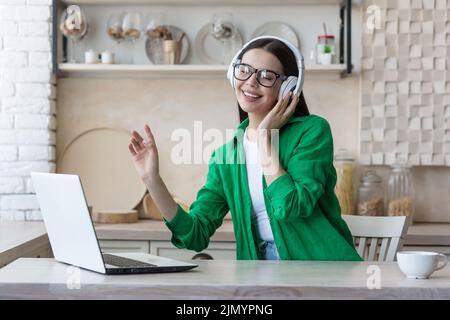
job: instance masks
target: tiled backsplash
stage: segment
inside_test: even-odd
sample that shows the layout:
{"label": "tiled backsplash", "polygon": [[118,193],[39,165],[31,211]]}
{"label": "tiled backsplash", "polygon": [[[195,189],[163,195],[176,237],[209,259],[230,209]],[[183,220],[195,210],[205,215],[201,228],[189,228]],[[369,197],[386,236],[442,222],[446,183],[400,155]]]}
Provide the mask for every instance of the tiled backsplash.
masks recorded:
{"label": "tiled backsplash", "polygon": [[[364,13],[369,7],[369,14],[363,15],[362,34],[362,93],[360,145],[360,161],[365,164],[381,165],[393,163],[397,157],[407,158],[411,165],[425,165],[450,166],[450,0],[365,0],[363,6]],[[380,19],[379,24],[372,28],[373,17],[378,11]]]}

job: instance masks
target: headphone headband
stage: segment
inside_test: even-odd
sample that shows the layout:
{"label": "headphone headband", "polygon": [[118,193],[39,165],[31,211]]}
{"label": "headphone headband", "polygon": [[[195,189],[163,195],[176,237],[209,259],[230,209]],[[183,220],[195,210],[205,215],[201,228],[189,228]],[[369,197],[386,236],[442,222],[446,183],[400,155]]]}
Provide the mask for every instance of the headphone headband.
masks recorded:
{"label": "headphone headband", "polygon": [[251,40],[244,45],[236,54],[233,58],[229,66],[227,74],[227,78],[231,83],[234,88],[233,76],[234,77],[233,73],[234,65],[240,61],[239,57],[244,50],[251,44],[256,41],[262,39],[271,39],[280,41],[286,45],[291,51],[295,56],[299,73],[297,82],[293,94],[301,92],[303,86],[304,78],[304,73],[305,69],[304,60],[303,56],[298,48],[291,43],[284,39],[274,36],[260,36]]}

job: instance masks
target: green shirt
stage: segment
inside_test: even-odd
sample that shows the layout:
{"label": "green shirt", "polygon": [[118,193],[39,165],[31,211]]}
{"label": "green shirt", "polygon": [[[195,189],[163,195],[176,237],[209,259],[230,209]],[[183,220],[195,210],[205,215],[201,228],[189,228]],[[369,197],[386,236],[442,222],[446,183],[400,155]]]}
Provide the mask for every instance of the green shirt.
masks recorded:
{"label": "green shirt", "polygon": [[[329,124],[325,119],[316,115],[300,117],[292,116],[279,132],[279,152],[280,164],[287,173],[274,180],[268,187],[263,174],[263,191],[266,209],[279,255],[281,260],[362,260],[355,249],[350,231],[341,216],[339,203],[334,191],[336,180],[336,171],[333,165],[333,140]],[[227,212],[231,212],[236,240],[237,260],[258,260],[257,240],[251,222],[251,199],[248,185],[243,144],[243,134],[250,120],[246,119],[241,123],[231,139],[212,153],[205,185],[200,189],[195,200],[191,205],[188,213],[179,206],[175,216],[171,221],[163,220],[172,233],[172,243],[178,248],[187,248],[198,252],[207,248],[211,236],[220,227]]]}

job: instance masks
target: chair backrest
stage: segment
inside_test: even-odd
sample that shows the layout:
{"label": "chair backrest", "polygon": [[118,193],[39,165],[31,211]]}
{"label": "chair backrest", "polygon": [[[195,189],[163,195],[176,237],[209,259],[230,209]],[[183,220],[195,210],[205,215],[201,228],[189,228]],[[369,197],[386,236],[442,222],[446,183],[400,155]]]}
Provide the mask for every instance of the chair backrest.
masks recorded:
{"label": "chair backrest", "polygon": [[347,224],[352,234],[358,254],[366,261],[385,261],[390,262],[395,260],[396,254],[402,247],[408,230],[410,219],[405,216],[365,216],[342,215],[342,217]]}

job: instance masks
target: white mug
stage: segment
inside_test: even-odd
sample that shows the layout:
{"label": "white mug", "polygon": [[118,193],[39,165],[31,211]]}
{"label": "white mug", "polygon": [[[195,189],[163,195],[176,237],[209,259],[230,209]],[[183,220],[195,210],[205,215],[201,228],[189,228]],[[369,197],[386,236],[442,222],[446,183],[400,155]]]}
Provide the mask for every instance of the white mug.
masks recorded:
{"label": "white mug", "polygon": [[98,53],[92,50],[92,49],[90,50],[85,52],[85,63],[90,64],[94,64],[99,62],[99,57]]}
{"label": "white mug", "polygon": [[[402,251],[397,253],[397,262],[400,269],[408,278],[415,279],[425,279],[429,278],[432,273],[437,270],[444,268],[448,264],[448,259],[446,255],[434,252],[422,251]],[[439,266],[439,262],[443,263]]]}
{"label": "white mug", "polygon": [[101,58],[101,62],[104,64],[114,64],[114,53],[111,52],[107,50],[103,52],[102,51]]}

